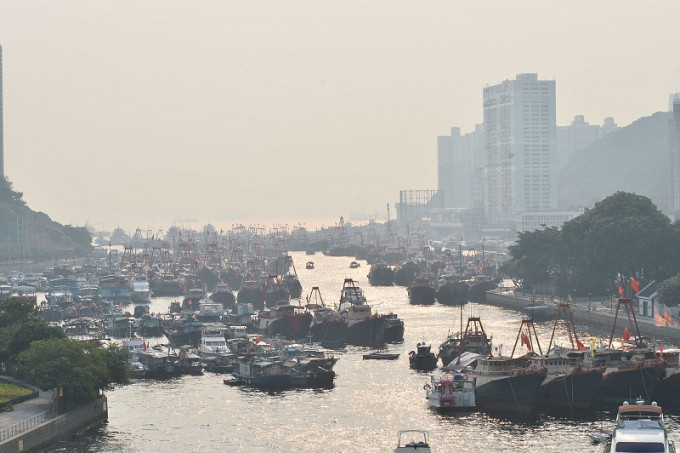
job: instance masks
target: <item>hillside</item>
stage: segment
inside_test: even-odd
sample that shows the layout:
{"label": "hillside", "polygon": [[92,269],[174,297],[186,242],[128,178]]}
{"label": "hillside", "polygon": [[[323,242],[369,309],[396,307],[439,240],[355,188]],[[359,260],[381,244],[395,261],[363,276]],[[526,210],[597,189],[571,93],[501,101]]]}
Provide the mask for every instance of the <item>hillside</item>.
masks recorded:
{"label": "hillside", "polygon": [[0,182],[0,261],[33,260],[55,259],[62,258],[69,254],[73,256],[85,256],[91,249],[92,238],[89,232],[83,227],[75,227],[60,224],[51,220],[47,214],[31,210],[23,201],[21,192],[16,192],[9,181],[5,179]]}
{"label": "hillside", "polygon": [[660,112],[640,119],[630,125],[608,135],[572,155],[560,174],[559,207],[564,209],[570,206],[591,206],[596,202],[618,191],[630,192],[649,197],[661,211],[668,213],[670,178],[669,167],[668,124],[672,114]]}

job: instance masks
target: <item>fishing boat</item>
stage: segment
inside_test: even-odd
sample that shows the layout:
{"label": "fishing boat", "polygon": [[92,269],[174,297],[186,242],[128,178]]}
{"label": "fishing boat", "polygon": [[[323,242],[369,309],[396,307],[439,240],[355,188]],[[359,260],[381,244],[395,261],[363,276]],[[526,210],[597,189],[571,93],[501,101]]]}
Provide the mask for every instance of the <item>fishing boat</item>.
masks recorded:
{"label": "fishing boat", "polygon": [[638,400],[635,404],[623,403],[618,409],[616,424],[611,436],[611,440],[605,448],[606,452],[649,452],[668,453],[676,451],[673,442],[669,440],[668,432],[665,425],[662,408],[655,403],[645,404],[643,400]]}
{"label": "fishing boat", "polygon": [[278,335],[290,340],[302,339],[307,337],[313,317],[311,313],[293,305],[285,304],[261,310],[257,317],[256,330],[270,337]]}
{"label": "fishing boat", "polygon": [[283,361],[265,358],[260,358],[253,354],[247,354],[237,358],[238,370],[233,373],[234,378],[239,382],[244,384],[262,388],[285,388],[289,386],[289,379],[288,374],[283,365]]}
{"label": "fishing boat", "polygon": [[403,342],[404,338],[404,333],[405,329],[403,320],[398,317],[396,313],[382,314],[381,316],[385,321],[385,326],[384,339],[385,343],[398,343]]}
{"label": "fishing boat", "polygon": [[367,275],[369,282],[372,286],[392,286],[394,282],[395,271],[383,261],[376,259],[373,263],[369,272]]}
{"label": "fishing boat", "polygon": [[386,320],[383,316],[373,315],[371,306],[366,304],[366,299],[361,288],[357,286],[355,281],[351,279],[345,279],[341,293],[339,312],[347,325],[347,343],[359,346],[377,346],[385,343],[385,334]]}
{"label": "fishing boat", "polygon": [[438,360],[437,356],[431,352],[431,346],[424,343],[418,343],[417,346],[416,351],[409,351],[409,367],[421,371],[430,371],[436,368]]}
{"label": "fishing boat", "polygon": [[320,292],[319,287],[313,287],[306,299],[307,303],[305,307],[312,314],[312,320],[309,331],[313,341],[320,342],[322,346],[330,348],[335,348],[343,346],[346,342],[347,332],[347,324],[338,311],[330,307],[326,306]]}
{"label": "fishing boat", "polygon": [[415,430],[404,430],[398,432],[398,443],[394,453],[430,453],[431,451],[429,444],[429,435],[427,431]]}
{"label": "fishing boat", "polygon": [[351,269],[355,269],[361,266],[360,265],[357,261],[352,261],[349,266]]}
{"label": "fishing boat", "polygon": [[547,370],[543,368],[525,368],[521,366],[521,360],[505,356],[497,356],[483,357],[479,356],[475,369],[466,371],[469,377],[475,379],[475,393],[476,403],[479,408],[486,411],[499,412],[516,416],[530,416],[534,413],[539,389],[547,374]]}
{"label": "fishing boat", "polygon": [[206,297],[206,292],[201,288],[197,287],[193,287],[185,291],[184,298],[182,304],[182,308],[185,310],[190,310],[194,311],[198,309],[198,305],[200,301]]}
{"label": "fishing boat", "polygon": [[227,283],[221,282],[215,286],[213,291],[210,295],[210,299],[215,302],[222,304],[225,309],[231,308],[236,302],[236,298]]}
{"label": "fishing boat", "polygon": [[254,269],[249,269],[243,278],[237,294],[237,303],[244,304],[250,303],[259,309],[264,296],[264,288],[259,279],[258,272]]}
{"label": "fishing boat", "polygon": [[446,373],[440,376],[431,376],[431,380],[430,384],[425,384],[424,387],[428,404],[433,409],[441,411],[461,411],[474,410],[476,406],[475,399],[475,382],[467,378],[466,374],[456,373]]}
{"label": "fishing boat", "polygon": [[417,305],[430,305],[434,303],[436,298],[436,289],[435,284],[432,279],[427,273],[416,277],[408,288],[409,303]]}
{"label": "fishing boat", "polygon": [[[605,368],[588,366],[586,359],[586,348],[578,339],[578,335],[574,326],[570,305],[566,303],[560,303],[557,308],[553,330],[546,355],[535,356],[531,358],[531,366],[547,369],[547,376],[539,391],[537,403],[537,407],[544,411],[583,411],[592,409],[595,400],[598,386],[602,379]],[[568,337],[571,341],[571,349],[553,346],[553,341],[556,329],[561,321],[566,327]],[[522,322],[535,333],[535,327],[532,318]],[[531,346],[526,334],[522,340],[524,344]],[[536,336],[536,342],[540,350],[540,345]]]}
{"label": "fishing boat", "polygon": [[[447,336],[446,340],[440,344],[438,354],[444,366],[450,364],[461,352],[461,346],[463,338],[465,336],[465,344],[463,347],[462,352],[471,352],[485,356],[490,354],[492,350],[492,339],[487,336],[484,330],[479,317],[469,317],[466,328],[464,333],[451,334]],[[461,332],[463,332],[462,325],[462,318],[461,321]],[[462,305],[461,307],[461,318],[462,316]]]}

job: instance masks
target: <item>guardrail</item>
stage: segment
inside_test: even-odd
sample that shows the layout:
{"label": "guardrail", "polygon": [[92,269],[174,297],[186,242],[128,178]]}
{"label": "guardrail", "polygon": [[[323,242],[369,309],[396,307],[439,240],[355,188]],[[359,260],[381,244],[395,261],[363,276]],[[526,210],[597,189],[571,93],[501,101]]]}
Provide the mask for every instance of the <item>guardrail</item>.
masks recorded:
{"label": "guardrail", "polygon": [[52,418],[50,411],[46,411],[2,430],[0,432],[0,441],[3,441],[12,437],[22,432],[32,428],[38,425],[43,423]]}

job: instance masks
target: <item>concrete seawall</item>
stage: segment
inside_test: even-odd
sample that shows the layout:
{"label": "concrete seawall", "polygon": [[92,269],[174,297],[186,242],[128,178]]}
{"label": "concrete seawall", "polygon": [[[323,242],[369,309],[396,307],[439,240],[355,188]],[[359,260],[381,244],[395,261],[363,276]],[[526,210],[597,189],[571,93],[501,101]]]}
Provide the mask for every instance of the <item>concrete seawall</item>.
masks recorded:
{"label": "concrete seawall", "polygon": [[0,443],[0,453],[35,452],[54,444],[61,440],[67,439],[93,425],[106,420],[108,416],[107,398],[103,396],[93,402],[64,414],[48,420],[34,427],[21,432],[14,436]]}
{"label": "concrete seawall", "polygon": [[[585,328],[590,331],[609,337],[615,317],[616,305],[615,300],[612,308],[604,307],[599,303],[591,303],[587,301],[570,303],[573,316],[574,324]],[[652,320],[641,316],[636,313],[636,317],[642,336],[680,347],[680,329],[677,325],[663,326],[656,326]],[[523,312],[527,306],[532,305],[531,299],[519,297],[506,293],[488,292],[485,304],[491,305]],[[627,325],[631,334],[635,335],[633,327],[629,325],[626,313],[623,309],[619,314],[614,337],[620,339]],[[537,302],[537,304],[553,305],[558,306],[550,301]]]}

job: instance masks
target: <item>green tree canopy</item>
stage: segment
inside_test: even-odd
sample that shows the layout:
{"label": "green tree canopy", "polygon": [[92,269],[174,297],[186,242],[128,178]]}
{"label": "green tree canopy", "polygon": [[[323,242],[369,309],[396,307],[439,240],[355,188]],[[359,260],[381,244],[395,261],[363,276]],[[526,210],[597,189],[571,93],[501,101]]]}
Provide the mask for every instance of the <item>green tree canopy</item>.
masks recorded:
{"label": "green tree canopy", "polygon": [[37,313],[37,307],[35,303],[22,298],[11,298],[0,301],[0,328],[8,327],[12,324],[25,321]]}
{"label": "green tree canopy", "polygon": [[31,343],[30,347],[19,354],[17,361],[19,371],[28,379],[44,390],[61,386],[64,390],[64,397],[67,409],[81,405],[96,399],[99,390],[105,388],[114,383],[124,383],[128,381],[126,351],[119,349],[114,349],[111,353],[94,342],[81,342],[65,338],[51,338],[53,339],[35,341]]}
{"label": "green tree canopy", "polygon": [[676,274],[676,275],[664,281],[660,286],[658,292],[660,301],[664,304],[668,306],[676,306],[680,305],[680,274]]}
{"label": "green tree canopy", "polygon": [[44,340],[54,338],[66,338],[65,333],[57,327],[49,326],[44,320],[37,318],[30,318],[18,324],[13,325],[8,341],[8,350],[13,356],[28,348],[33,341],[40,340]]}
{"label": "green tree canopy", "polygon": [[533,286],[553,283],[558,291],[581,294],[605,294],[612,291],[619,285],[628,288],[628,280],[632,275],[643,285],[652,280],[662,281],[680,270],[680,225],[671,225],[670,219],[657,209],[649,198],[625,192],[617,192],[596,204],[580,216],[564,224],[561,230],[547,229],[520,234],[516,246],[509,247],[513,261],[502,268],[512,277],[516,277]]}

